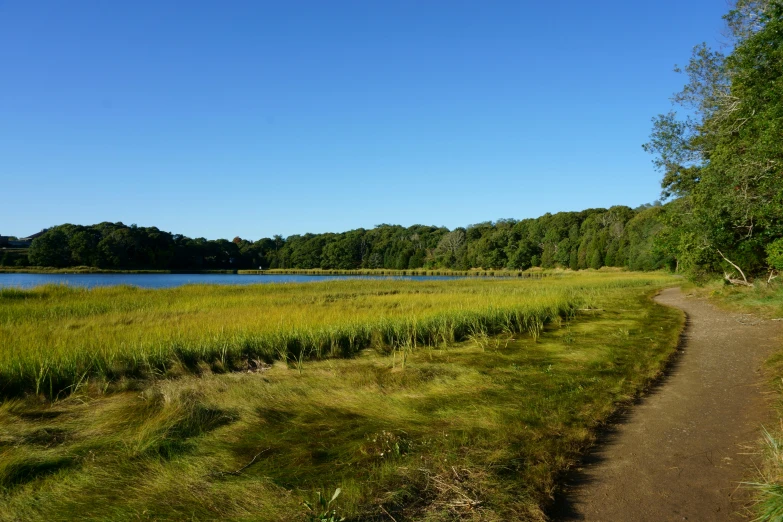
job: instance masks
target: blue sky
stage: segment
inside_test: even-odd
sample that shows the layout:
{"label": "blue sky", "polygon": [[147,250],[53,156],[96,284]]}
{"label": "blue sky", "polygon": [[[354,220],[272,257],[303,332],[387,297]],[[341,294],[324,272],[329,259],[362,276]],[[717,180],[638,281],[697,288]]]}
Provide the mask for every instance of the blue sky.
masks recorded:
{"label": "blue sky", "polygon": [[0,8],[0,234],[25,235],[55,224],[118,221],[159,228],[195,237],[256,239],[275,234],[339,231],[385,223],[460,226],[493,219],[535,217],[544,213],[624,204],[632,207],[658,198],[660,177],[641,148],[649,133],[651,117],[669,109],[669,97],[685,80],[671,69],[687,61],[692,47],[703,41],[719,47],[727,3],[721,0],[503,2],[499,1],[322,1],[138,2],[6,0]]}

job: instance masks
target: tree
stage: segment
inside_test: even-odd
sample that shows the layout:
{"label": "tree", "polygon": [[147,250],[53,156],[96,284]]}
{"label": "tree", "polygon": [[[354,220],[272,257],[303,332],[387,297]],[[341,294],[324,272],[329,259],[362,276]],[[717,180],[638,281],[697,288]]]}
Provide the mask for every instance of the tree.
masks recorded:
{"label": "tree", "polygon": [[783,143],[780,138],[783,118],[783,5],[778,1],[741,0],[725,17],[735,48],[727,55],[712,51],[704,44],[696,48],[689,64],[684,71],[689,79],[683,90],[674,97],[674,102],[692,114],[680,120],[674,111],[655,120],[651,139],[644,148],[657,156],[653,162],[663,173],[663,197],[684,199],[689,212],[670,225],[678,227],[680,231],[669,234],[669,246],[676,249],[676,259],[686,261],[686,269],[692,271],[743,268],[751,272],[764,271],[767,265],[766,245],[783,236]]}
{"label": "tree", "polygon": [[437,245],[436,254],[441,263],[447,267],[452,267],[457,260],[465,243],[465,233],[464,229],[459,228],[444,235]]}
{"label": "tree", "polygon": [[527,269],[534,265],[533,258],[538,256],[539,251],[539,247],[531,241],[524,239],[519,242],[515,250],[509,259],[508,268],[512,269],[523,270]]}
{"label": "tree", "polygon": [[100,236],[96,231],[91,228],[85,227],[80,227],[71,234],[68,243],[72,262],[77,265],[90,266],[95,266],[97,263],[97,246],[100,240]]}
{"label": "tree", "polygon": [[28,255],[31,263],[36,266],[55,267],[64,267],[69,266],[71,257],[70,251],[68,245],[68,237],[61,227],[53,227],[42,235],[34,239],[30,247]]}

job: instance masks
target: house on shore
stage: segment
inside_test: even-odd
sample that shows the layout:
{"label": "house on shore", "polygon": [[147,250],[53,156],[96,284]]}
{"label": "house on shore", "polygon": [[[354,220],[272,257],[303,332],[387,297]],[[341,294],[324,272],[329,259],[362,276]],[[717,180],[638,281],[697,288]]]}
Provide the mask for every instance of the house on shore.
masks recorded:
{"label": "house on shore", "polygon": [[39,237],[45,233],[49,229],[44,229],[30,236],[18,239],[11,239],[11,236],[4,236],[0,235],[0,248],[29,248],[35,238]]}

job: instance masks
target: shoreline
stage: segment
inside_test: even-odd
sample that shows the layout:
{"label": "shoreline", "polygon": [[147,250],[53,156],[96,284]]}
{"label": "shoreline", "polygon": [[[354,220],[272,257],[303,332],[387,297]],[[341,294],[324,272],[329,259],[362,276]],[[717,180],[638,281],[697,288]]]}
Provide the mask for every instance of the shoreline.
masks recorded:
{"label": "shoreline", "polygon": [[[8,273],[15,274],[162,274],[214,274],[237,275],[291,275],[324,276],[376,276],[380,277],[399,276],[437,276],[460,277],[492,277],[515,278],[543,278],[570,272],[570,270],[545,270],[541,269],[533,270],[472,270],[466,271],[435,269],[413,269],[409,270],[375,269],[342,270],[306,269],[277,269],[261,270],[239,269],[193,270],[126,270],[104,269],[88,267],[55,268],[39,267],[0,267],[0,274]],[[624,269],[613,269],[618,272]],[[611,270],[600,270],[606,272]]]}

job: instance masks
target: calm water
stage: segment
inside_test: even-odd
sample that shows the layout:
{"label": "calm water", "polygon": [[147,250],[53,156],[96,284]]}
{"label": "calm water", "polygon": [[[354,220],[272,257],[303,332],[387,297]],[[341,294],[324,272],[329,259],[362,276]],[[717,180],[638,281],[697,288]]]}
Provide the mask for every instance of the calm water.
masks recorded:
{"label": "calm water", "polygon": [[0,287],[29,288],[46,284],[63,284],[72,286],[87,287],[122,285],[132,285],[145,288],[162,288],[173,287],[189,284],[217,284],[232,285],[243,284],[288,283],[313,282],[331,280],[358,279],[391,279],[423,281],[428,280],[450,280],[456,277],[442,276],[343,276],[273,275],[204,274],[37,274],[15,273],[0,273]]}

